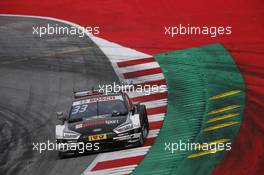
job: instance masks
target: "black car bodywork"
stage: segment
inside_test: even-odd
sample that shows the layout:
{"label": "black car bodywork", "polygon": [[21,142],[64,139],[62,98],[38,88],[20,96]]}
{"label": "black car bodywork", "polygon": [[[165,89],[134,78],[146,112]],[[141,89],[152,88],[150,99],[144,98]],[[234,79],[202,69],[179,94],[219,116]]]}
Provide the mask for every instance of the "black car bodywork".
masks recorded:
{"label": "black car bodywork", "polygon": [[92,91],[83,91],[75,94],[75,100],[74,100],[68,117],[66,117],[61,113],[57,113],[58,117],[63,123],[60,125],[56,125],[56,140],[59,147],[59,151],[60,155],[65,155],[65,153],[79,153],[110,150],[143,145],[144,141],[148,135],[149,127],[147,114],[145,105],[141,105],[140,103],[133,103],[130,99],[127,94],[122,92],[118,93],[105,94]]}

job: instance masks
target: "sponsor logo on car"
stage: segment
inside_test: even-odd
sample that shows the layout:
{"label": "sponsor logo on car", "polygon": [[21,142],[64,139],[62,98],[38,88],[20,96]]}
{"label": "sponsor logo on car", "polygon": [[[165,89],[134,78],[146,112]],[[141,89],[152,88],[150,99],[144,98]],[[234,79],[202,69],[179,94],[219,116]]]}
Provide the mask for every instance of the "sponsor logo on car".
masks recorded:
{"label": "sponsor logo on car", "polygon": [[91,141],[95,141],[107,139],[107,135],[105,134],[99,134],[97,135],[93,135],[88,137],[88,140]]}
{"label": "sponsor logo on car", "polygon": [[101,121],[88,122],[80,124],[75,125],[75,128],[78,129],[85,127],[93,126],[98,125],[105,124],[104,120],[99,120]]}
{"label": "sponsor logo on car", "polygon": [[101,128],[97,128],[92,130],[94,131],[92,132],[99,132],[103,130]]}
{"label": "sponsor logo on car", "polygon": [[105,123],[109,125],[114,124],[118,124],[119,122],[119,120],[106,120]]}
{"label": "sponsor logo on car", "polygon": [[104,101],[119,100],[123,100],[123,97],[121,96],[103,96],[101,97],[91,98],[77,101],[73,102],[73,105],[72,106],[82,105],[83,104],[94,103],[98,101],[101,102],[99,101]]}
{"label": "sponsor logo on car", "polygon": [[90,103],[91,103],[99,101],[105,101],[114,100],[117,98],[114,96],[105,96],[101,97],[93,98],[90,99]]}

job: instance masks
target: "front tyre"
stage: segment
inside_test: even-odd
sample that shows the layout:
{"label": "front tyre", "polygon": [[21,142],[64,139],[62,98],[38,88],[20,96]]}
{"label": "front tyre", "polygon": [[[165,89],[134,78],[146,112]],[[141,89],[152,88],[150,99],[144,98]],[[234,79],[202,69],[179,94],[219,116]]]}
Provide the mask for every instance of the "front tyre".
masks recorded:
{"label": "front tyre", "polygon": [[143,125],[141,129],[141,134],[139,138],[138,145],[141,146],[143,145],[145,140],[147,137],[148,133],[148,129],[146,125]]}

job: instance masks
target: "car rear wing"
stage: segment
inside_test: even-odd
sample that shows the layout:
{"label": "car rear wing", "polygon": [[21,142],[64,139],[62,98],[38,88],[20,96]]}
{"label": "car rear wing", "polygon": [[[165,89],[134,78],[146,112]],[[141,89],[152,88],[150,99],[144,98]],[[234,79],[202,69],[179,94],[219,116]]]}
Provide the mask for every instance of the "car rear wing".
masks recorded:
{"label": "car rear wing", "polygon": [[103,93],[98,90],[91,89],[93,90],[78,91],[74,91],[74,97],[75,99],[89,96],[98,95],[105,94]]}

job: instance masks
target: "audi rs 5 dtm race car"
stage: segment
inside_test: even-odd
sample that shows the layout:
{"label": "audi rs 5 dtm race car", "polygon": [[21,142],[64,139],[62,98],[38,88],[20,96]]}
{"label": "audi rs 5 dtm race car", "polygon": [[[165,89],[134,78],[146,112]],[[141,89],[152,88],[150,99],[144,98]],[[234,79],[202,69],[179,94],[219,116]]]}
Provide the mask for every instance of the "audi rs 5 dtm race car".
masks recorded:
{"label": "audi rs 5 dtm race car", "polygon": [[63,156],[66,153],[73,153],[77,154],[89,151],[90,152],[126,147],[141,146],[148,135],[149,127],[148,119],[145,105],[141,105],[140,103],[132,102],[126,93],[122,92],[107,94],[92,90],[90,91],[83,91],[74,93],[74,99],[68,116],[67,117],[61,112],[57,112],[57,118],[62,121],[62,124],[56,126],[56,137],[57,145],[59,145],[59,155]]}

